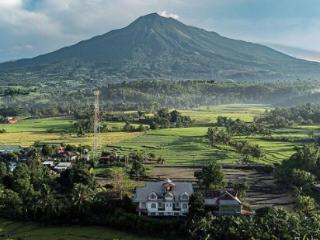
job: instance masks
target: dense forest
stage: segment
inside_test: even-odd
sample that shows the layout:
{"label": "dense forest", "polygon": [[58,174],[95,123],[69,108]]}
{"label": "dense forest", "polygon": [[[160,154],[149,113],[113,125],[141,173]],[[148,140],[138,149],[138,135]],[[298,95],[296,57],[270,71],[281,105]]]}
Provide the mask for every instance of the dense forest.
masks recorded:
{"label": "dense forest", "polygon": [[287,108],[280,108],[278,107],[272,110],[266,111],[263,115],[256,118],[254,123],[262,124],[276,128],[282,127],[286,127],[290,126],[294,124],[304,124],[306,125],[316,123],[320,123],[320,105],[316,104],[312,104],[308,103],[308,104]]}
{"label": "dense forest", "polygon": [[[13,107],[18,115],[47,116],[60,115],[73,115],[75,110],[88,109],[94,100],[93,90],[98,88],[101,92],[101,105],[103,110],[112,111],[131,110],[152,111],[156,111],[163,107],[172,108],[195,108],[201,106],[238,103],[259,103],[287,107],[311,102],[316,103],[320,103],[320,93],[317,91],[318,81],[308,81],[280,82],[249,82],[245,81],[239,82],[226,81],[222,82],[218,81],[176,81],[146,80],[125,82],[108,84],[104,83],[96,84],[86,84],[79,80],[78,82],[74,81],[65,81],[63,86],[58,82],[48,82],[44,81],[37,83],[27,81],[21,85],[15,85],[9,81],[8,85],[0,87],[0,108],[8,110]],[[12,115],[11,112],[6,115]]]}

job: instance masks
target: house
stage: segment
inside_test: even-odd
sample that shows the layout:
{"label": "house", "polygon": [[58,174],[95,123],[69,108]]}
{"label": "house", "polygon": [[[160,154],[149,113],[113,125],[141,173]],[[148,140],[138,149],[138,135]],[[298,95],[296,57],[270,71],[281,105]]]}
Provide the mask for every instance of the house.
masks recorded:
{"label": "house", "polygon": [[89,150],[88,149],[84,149],[82,153],[80,158],[81,160],[90,161],[90,157]]}
{"label": "house", "polygon": [[241,215],[242,213],[242,204],[237,195],[237,192],[225,191],[219,192],[221,191],[206,191],[204,199],[206,208],[211,210],[212,211],[217,215]]}
{"label": "house", "polygon": [[0,145],[0,154],[16,153],[17,154],[21,153],[23,149],[21,146],[17,145]]}
{"label": "house", "polygon": [[55,171],[60,172],[61,172],[67,169],[72,167],[72,163],[70,162],[61,162],[57,164],[54,168]]}
{"label": "house", "polygon": [[75,161],[80,158],[80,153],[75,151],[66,151],[62,150],[64,151],[58,151],[58,153],[53,156],[56,159],[60,159],[62,161]]}
{"label": "house", "polygon": [[43,166],[46,166],[50,168],[54,167],[55,165],[54,161],[47,161],[49,160],[42,162]]}
{"label": "house", "polygon": [[136,192],[134,196],[133,202],[138,204],[137,210],[139,215],[144,214],[151,216],[184,216],[188,214],[189,208],[189,201],[190,197],[193,193],[193,187],[191,183],[185,182],[173,182],[169,179],[165,179],[167,180],[156,182],[147,182],[144,187],[136,189]]}
{"label": "house", "polygon": [[6,123],[9,124],[16,124],[17,122],[17,118],[15,117],[7,117],[6,119]]}

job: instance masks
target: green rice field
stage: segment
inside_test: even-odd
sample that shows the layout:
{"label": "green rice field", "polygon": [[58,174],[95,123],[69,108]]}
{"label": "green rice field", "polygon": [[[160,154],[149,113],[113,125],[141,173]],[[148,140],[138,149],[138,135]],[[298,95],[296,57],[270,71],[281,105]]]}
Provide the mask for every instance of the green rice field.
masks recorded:
{"label": "green rice field", "polygon": [[[125,153],[137,150],[149,153],[153,153],[164,158],[167,164],[197,164],[215,160],[225,164],[237,163],[241,157],[231,147],[224,145],[220,145],[213,147],[209,146],[208,142],[205,136],[208,128],[212,123],[216,121],[217,116],[224,116],[234,118],[239,118],[245,121],[252,121],[254,117],[264,112],[270,106],[253,104],[247,105],[233,104],[229,105],[210,106],[189,110],[180,110],[184,115],[188,115],[197,123],[201,123],[198,127],[184,128],[178,128],[154,130],[145,132],[120,132],[125,122],[107,122],[107,126],[117,132],[101,133],[101,141],[103,146],[108,145],[108,149],[114,149],[121,153]],[[7,132],[0,134],[0,145],[14,145],[31,146],[35,141],[50,142],[61,142],[79,145],[92,145],[92,135],[81,137],[64,133],[73,126],[73,120],[60,117],[54,118],[30,119],[25,119],[19,120],[17,124],[0,124],[0,129],[6,129]],[[293,152],[293,147],[302,143],[309,139],[310,140],[311,131],[318,134],[320,133],[320,126],[316,125],[308,126],[295,126],[290,128],[276,129],[272,135],[272,139],[268,139],[264,136],[259,136],[239,137],[243,140],[246,140],[253,144],[257,144],[261,146],[267,155],[263,158],[253,160],[259,163],[273,164],[288,158]]]}
{"label": "green rice field", "polygon": [[[205,136],[207,131],[207,127],[196,127],[192,128],[164,129],[151,131],[143,135],[138,136],[129,140],[125,140],[117,144],[110,146],[109,149],[113,149],[122,152],[128,152],[136,150],[148,153],[153,153],[164,158],[167,164],[198,164],[210,161],[217,161],[226,164],[230,164],[237,163],[241,157],[233,148],[225,145],[220,145],[213,147],[210,146]],[[241,140],[246,140],[254,144],[260,145],[264,150],[266,154],[265,157],[255,161],[258,163],[273,164],[271,163],[279,162],[289,157],[293,152],[294,144],[286,142],[261,140],[261,136],[253,136],[255,137],[241,138]]]}

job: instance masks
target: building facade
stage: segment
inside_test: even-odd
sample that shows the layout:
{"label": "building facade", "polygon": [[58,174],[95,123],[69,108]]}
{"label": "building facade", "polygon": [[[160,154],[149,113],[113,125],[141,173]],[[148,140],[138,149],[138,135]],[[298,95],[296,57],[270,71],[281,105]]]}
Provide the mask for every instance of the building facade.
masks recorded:
{"label": "building facade", "polygon": [[238,197],[237,198],[237,193],[226,191],[221,192],[219,191],[207,191],[205,194],[205,205],[207,209],[211,210],[214,214],[219,215],[241,215],[242,213],[242,204]]}
{"label": "building facade", "polygon": [[138,205],[137,210],[139,215],[143,214],[151,216],[184,216],[188,214],[189,210],[189,200],[193,192],[193,187],[191,183],[185,182],[173,182],[169,179],[164,181],[154,182],[150,182],[146,183],[144,187],[137,189],[133,201]]}

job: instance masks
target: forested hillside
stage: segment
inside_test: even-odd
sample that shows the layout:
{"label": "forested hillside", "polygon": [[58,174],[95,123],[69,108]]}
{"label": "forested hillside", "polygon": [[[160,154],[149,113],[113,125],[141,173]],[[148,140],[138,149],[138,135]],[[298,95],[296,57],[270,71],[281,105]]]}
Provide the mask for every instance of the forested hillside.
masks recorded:
{"label": "forested hillside", "polygon": [[[264,83],[258,82],[241,82],[189,81],[133,81],[110,84],[101,84],[98,88],[101,93],[101,107],[105,110],[130,110],[155,111],[163,107],[183,109],[203,107],[208,105],[251,103],[270,104],[274,106],[291,106],[298,105],[310,102],[315,103],[320,103],[320,93],[316,90],[320,82],[314,81],[296,81],[289,84],[285,82]],[[67,115],[72,114],[77,110],[84,109],[88,110],[94,101],[93,91],[97,86],[87,86],[71,81],[66,81],[63,86],[56,82],[39,83],[35,85],[26,84],[25,86],[16,85],[6,86],[0,86],[0,113],[4,116],[27,115],[31,114],[37,116]]]}
{"label": "forested hillside", "polygon": [[26,59],[0,64],[0,81],[9,81],[22,82],[27,78],[34,82],[50,80],[76,80],[88,84],[94,82],[119,82],[125,80],[149,79],[186,80],[191,79],[214,80],[289,80],[315,78],[320,74],[320,63],[307,61],[294,58],[262,45],[223,37],[217,33],[186,25],[174,19],[162,17],[154,13],[139,18],[126,27],[113,31],[56,51],[30,59]]}

